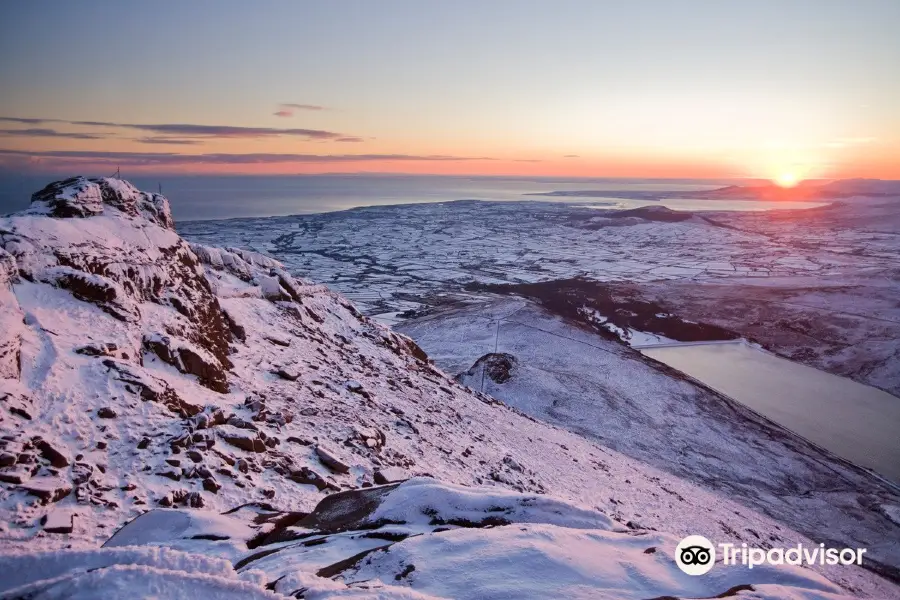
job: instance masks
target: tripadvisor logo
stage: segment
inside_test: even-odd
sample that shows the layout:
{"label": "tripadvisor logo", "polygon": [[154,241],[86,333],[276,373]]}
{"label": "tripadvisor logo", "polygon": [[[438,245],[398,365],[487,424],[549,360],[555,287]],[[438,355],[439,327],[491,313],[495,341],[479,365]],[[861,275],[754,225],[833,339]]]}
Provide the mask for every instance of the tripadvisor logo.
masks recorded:
{"label": "tripadvisor logo", "polygon": [[[740,564],[750,569],[764,565],[861,565],[866,549],[836,548],[826,548],[824,544],[810,547],[801,544],[788,548],[771,548],[767,549],[750,547],[746,544],[720,543],[718,547],[722,564],[728,566]],[[702,575],[710,571],[715,564],[717,555],[716,546],[704,536],[690,535],[681,540],[675,549],[675,559],[678,566],[685,573],[691,575]]]}
{"label": "tripadvisor logo", "polygon": [[676,563],[682,571],[690,575],[702,575],[711,570],[715,562],[715,547],[707,538],[697,535],[691,535],[686,537],[677,545],[675,553]]}

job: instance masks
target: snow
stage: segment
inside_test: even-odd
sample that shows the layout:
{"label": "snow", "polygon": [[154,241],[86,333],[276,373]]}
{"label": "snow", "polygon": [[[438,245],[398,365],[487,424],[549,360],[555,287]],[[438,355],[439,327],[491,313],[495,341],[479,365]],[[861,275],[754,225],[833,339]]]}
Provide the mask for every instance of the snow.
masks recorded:
{"label": "snow", "polygon": [[[465,386],[432,363],[411,340],[372,321],[336,292],[293,276],[278,261],[249,251],[189,245],[167,224],[165,200],[107,181],[114,198],[100,196],[101,212],[77,218],[48,216],[49,207],[0,219],[0,301],[12,327],[0,337],[2,441],[23,463],[2,470],[24,469],[38,481],[59,480],[73,486],[70,495],[46,505],[15,483],[0,483],[0,534],[4,551],[21,553],[2,557],[3,589],[45,597],[136,597],[273,597],[264,586],[276,581],[279,594],[307,588],[305,597],[422,598],[438,595],[465,596],[470,575],[460,570],[454,583],[439,570],[462,562],[462,548],[483,547],[484,557],[535,555],[523,568],[538,568],[576,553],[570,542],[640,560],[633,573],[657,573],[664,554],[635,556],[628,541],[657,534],[669,542],[689,533],[721,538],[728,530],[749,541],[753,534],[791,544],[814,542],[788,525],[672,472],[615,451],[607,441],[543,423]],[[849,593],[877,597],[896,595],[897,587],[864,569],[816,567],[803,578],[772,582],[771,595],[838,586]],[[390,491],[366,513],[368,530],[309,529],[303,520],[320,502],[367,490]],[[221,372],[225,386],[216,390],[145,350],[166,336],[170,347],[188,349]],[[132,317],[122,322],[93,299],[78,299],[58,284],[61,273],[109,284]],[[43,532],[41,520],[59,510],[73,510],[75,529],[70,535]],[[398,486],[371,487],[375,470],[400,468],[414,478]],[[32,444],[38,435],[71,458],[70,465],[55,468]],[[651,395],[692,389],[683,383],[649,379],[635,379]],[[390,556],[405,546],[418,567],[404,582]],[[320,463],[315,447],[338,449],[347,473]],[[260,452],[227,443],[223,431],[239,432],[263,443]],[[87,182],[60,191],[65,201],[95,198]],[[685,417],[660,400],[655,417],[676,420]],[[447,563],[428,553],[441,545],[441,535],[451,542]],[[761,473],[803,476],[796,462]],[[220,514],[248,503],[265,503],[270,509]],[[471,575],[471,583],[489,587],[490,568]],[[269,301],[259,288],[278,283],[281,299]],[[383,583],[359,581],[356,567],[371,570]],[[474,338],[488,340],[494,328],[478,321]],[[896,497],[868,490],[880,505],[897,505]],[[371,561],[336,567],[369,549]],[[251,549],[273,530],[286,536]],[[729,431],[718,422],[705,433],[714,438]],[[873,531],[869,515],[860,509],[865,536]],[[276,375],[286,365],[295,370],[296,381]],[[98,356],[78,351],[89,344],[106,350]],[[128,521],[118,540],[96,549]],[[606,584],[586,573],[596,593]],[[115,411],[115,418],[97,418],[104,407]],[[314,574],[332,568],[335,582]],[[459,269],[449,267],[435,277],[448,278]],[[515,585],[495,578],[496,590]],[[410,259],[420,271],[432,267]],[[281,518],[294,524],[276,529]]]}
{"label": "snow", "polygon": [[348,581],[367,581],[377,578],[389,584],[410,565],[416,567],[401,581],[413,589],[440,597],[455,598],[463,588],[467,599],[478,600],[510,598],[539,600],[549,598],[638,600],[663,596],[712,598],[736,586],[768,584],[772,592],[787,592],[790,588],[842,595],[842,590],[822,577],[799,567],[784,568],[764,567],[749,573],[745,567],[717,565],[707,576],[695,577],[685,574],[676,566],[673,554],[678,540],[669,535],[653,533],[637,536],[605,531],[563,528],[540,524],[512,525],[489,530],[458,529],[434,535],[410,538],[372,556]]}
{"label": "snow", "polygon": [[504,490],[473,489],[457,485],[440,484],[429,478],[416,478],[403,483],[368,518],[369,522],[388,521],[410,523],[428,523],[437,516],[448,522],[459,521],[480,522],[486,515],[517,523],[545,523],[563,527],[605,529],[611,529],[614,525],[607,515],[544,496],[519,494]]}

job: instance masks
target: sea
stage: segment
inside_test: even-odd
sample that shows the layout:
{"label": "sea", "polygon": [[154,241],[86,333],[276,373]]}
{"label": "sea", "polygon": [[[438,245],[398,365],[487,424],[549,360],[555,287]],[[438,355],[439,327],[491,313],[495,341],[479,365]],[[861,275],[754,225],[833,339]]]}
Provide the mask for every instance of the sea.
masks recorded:
{"label": "sea", "polygon": [[[798,208],[816,206],[816,203],[797,203],[733,200],[708,200],[685,197],[686,193],[739,184],[742,180],[513,177],[354,174],[254,176],[165,175],[156,176],[122,174],[125,178],[144,191],[160,191],[169,198],[176,221],[209,220],[319,213],[344,210],[366,206],[445,202],[456,200],[555,202],[573,202],[601,209],[631,208],[662,204],[675,210],[764,210],[774,208]],[[10,175],[0,175],[0,215],[17,211],[28,207],[31,194],[62,175]],[[568,192],[589,191],[590,195],[560,197],[533,195],[553,192]],[[667,193],[678,193],[678,198],[667,197]]]}

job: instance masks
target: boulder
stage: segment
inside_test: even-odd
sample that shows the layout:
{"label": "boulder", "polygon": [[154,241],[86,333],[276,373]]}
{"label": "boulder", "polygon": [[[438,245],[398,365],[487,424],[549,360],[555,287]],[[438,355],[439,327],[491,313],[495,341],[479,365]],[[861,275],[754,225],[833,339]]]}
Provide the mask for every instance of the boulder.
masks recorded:
{"label": "boulder", "polygon": [[70,464],[70,458],[62,451],[49,442],[39,437],[32,440],[34,445],[38,450],[43,458],[49,461],[54,468],[64,468]]}
{"label": "boulder", "polygon": [[410,477],[406,471],[398,467],[388,467],[374,471],[373,479],[376,485],[383,485],[400,482],[404,481]]}
{"label": "boulder", "polygon": [[302,484],[315,486],[319,491],[323,491],[327,489],[337,489],[337,487],[315,471],[307,467],[303,467],[296,470],[292,470],[287,477],[293,481]]}
{"label": "boulder", "polygon": [[71,510],[60,508],[56,508],[42,518],[41,522],[43,527],[43,531],[50,533],[67,534],[72,533],[74,526],[74,514]]}
{"label": "boulder", "polygon": [[299,378],[300,374],[298,370],[294,367],[286,366],[287,367],[282,367],[277,370],[276,374],[283,379],[290,381],[295,381]]}
{"label": "boulder", "polygon": [[220,431],[219,435],[224,442],[241,449],[251,452],[266,452],[266,447],[265,442],[259,437],[257,433],[246,430],[231,429],[224,431]]}
{"label": "boulder", "polygon": [[345,474],[349,472],[350,468],[347,464],[342,461],[333,453],[329,450],[319,445],[318,444],[315,448],[316,455],[323,464],[331,470],[338,473]]}
{"label": "boulder", "polygon": [[72,486],[69,482],[57,477],[43,476],[34,478],[20,485],[21,488],[30,494],[38,497],[43,503],[54,502],[61,500],[70,494],[72,490]]}

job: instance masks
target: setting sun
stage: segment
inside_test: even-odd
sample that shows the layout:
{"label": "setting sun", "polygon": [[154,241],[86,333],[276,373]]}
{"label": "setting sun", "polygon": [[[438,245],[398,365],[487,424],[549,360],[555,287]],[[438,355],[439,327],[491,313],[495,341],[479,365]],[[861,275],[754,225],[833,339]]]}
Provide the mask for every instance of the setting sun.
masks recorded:
{"label": "setting sun", "polygon": [[775,183],[781,187],[788,188],[796,186],[798,182],[798,177],[793,173],[786,172],[781,174],[775,179]]}

